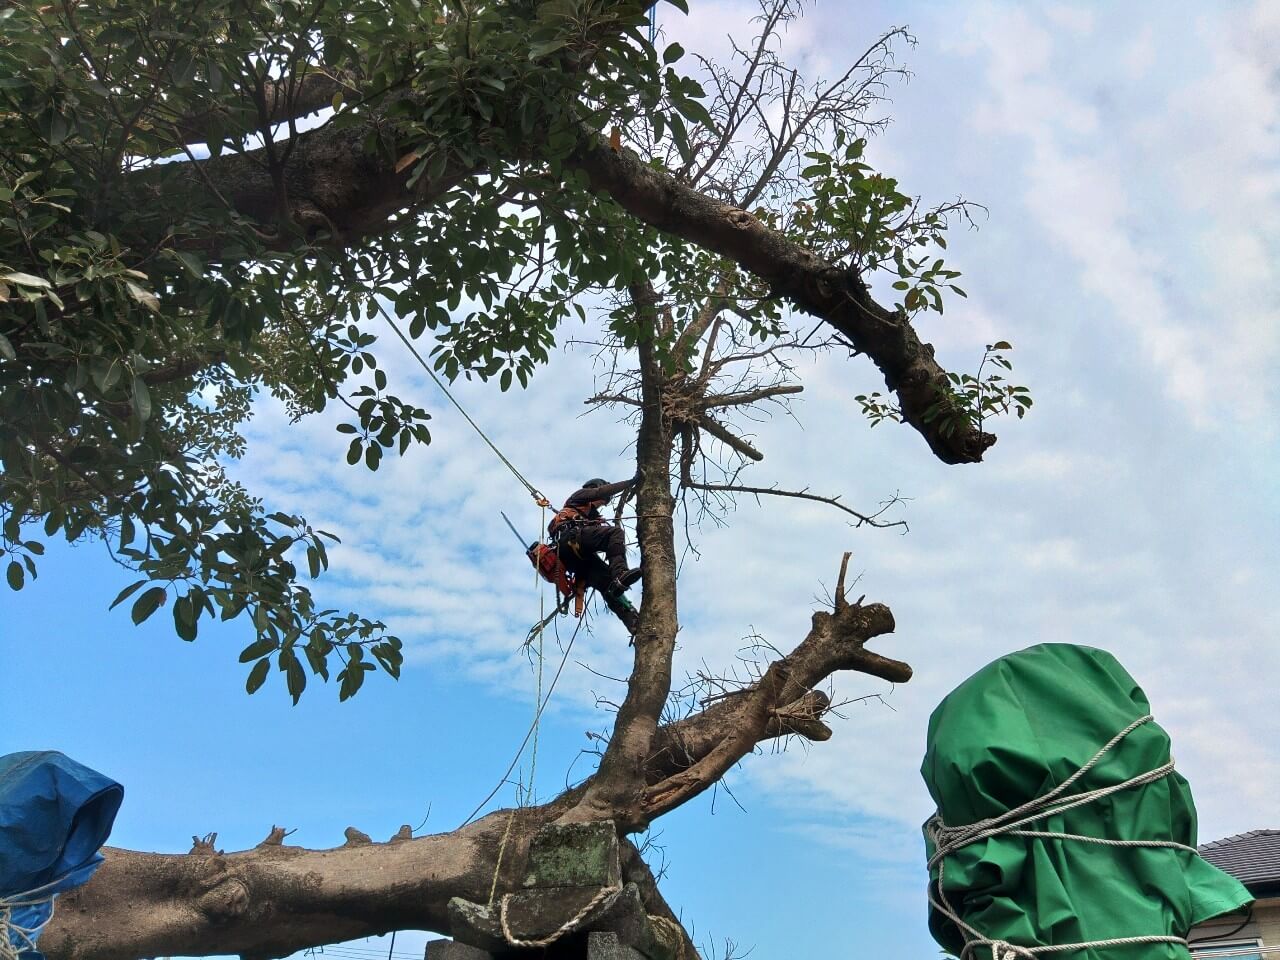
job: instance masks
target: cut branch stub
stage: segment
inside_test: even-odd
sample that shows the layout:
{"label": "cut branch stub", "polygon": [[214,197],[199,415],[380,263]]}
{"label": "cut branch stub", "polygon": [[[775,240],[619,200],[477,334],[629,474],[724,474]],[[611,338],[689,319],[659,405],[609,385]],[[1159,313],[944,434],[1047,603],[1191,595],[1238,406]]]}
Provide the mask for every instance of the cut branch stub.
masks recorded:
{"label": "cut branch stub", "polygon": [[367,834],[349,825],[344,832],[346,840],[345,846],[361,845],[372,843],[371,837]]}
{"label": "cut branch stub", "polygon": [[267,837],[259,843],[258,847],[277,846],[281,846],[288,833],[284,827],[273,825]]}
{"label": "cut branch stub", "polygon": [[189,853],[191,855],[218,855],[223,853],[215,848],[217,837],[217,832],[210,832],[202,837],[192,836],[193,845]]}

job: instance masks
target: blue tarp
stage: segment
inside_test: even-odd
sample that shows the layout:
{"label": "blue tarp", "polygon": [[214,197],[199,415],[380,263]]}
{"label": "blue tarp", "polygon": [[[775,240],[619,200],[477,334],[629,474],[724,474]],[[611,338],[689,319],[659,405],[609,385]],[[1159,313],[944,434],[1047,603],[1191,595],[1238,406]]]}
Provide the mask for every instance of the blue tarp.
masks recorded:
{"label": "blue tarp", "polygon": [[[52,897],[85,883],[103,860],[99,850],[107,839],[124,794],[121,784],[55,751],[29,751],[0,756],[0,901],[38,901],[32,904],[13,906],[10,925],[23,930],[38,930],[52,914]],[[21,953],[22,960],[40,960],[41,956],[18,930],[8,931],[12,946],[30,948]]]}

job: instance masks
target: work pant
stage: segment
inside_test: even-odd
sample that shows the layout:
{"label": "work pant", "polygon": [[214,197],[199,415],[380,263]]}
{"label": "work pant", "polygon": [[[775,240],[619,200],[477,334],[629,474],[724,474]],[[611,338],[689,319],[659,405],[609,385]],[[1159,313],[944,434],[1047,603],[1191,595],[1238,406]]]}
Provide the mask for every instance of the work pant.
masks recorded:
{"label": "work pant", "polygon": [[[558,539],[558,554],[566,569],[578,577],[590,588],[598,591],[611,611],[622,621],[629,631],[634,632],[637,616],[636,611],[622,594],[616,594],[610,589],[614,580],[626,572],[625,533],[620,527],[603,524],[597,524],[564,531]],[[598,556],[601,550],[606,554],[608,565]]]}
{"label": "work pant", "polygon": [[[587,581],[590,586],[603,592],[609,581],[623,576],[627,571],[625,532],[622,527],[604,523],[578,525],[576,529],[570,528],[559,537],[562,544],[570,542],[577,544],[577,551],[571,548],[561,549],[561,558],[572,571],[569,554],[576,554],[572,559],[582,558],[585,562],[588,556],[595,566],[603,569],[605,578],[603,583]],[[582,573],[589,577],[600,572],[583,568]],[[599,560],[598,553],[604,553],[608,568]],[[587,560],[586,567],[592,566]]]}

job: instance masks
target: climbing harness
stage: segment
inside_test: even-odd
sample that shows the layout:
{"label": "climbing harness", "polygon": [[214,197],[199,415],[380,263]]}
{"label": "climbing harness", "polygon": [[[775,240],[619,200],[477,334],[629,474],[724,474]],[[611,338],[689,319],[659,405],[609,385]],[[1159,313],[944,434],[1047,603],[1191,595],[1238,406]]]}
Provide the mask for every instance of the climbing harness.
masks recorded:
{"label": "climbing harness", "polygon": [[965,943],[959,960],[970,960],[980,948],[989,948],[992,960],[1032,960],[1044,954],[1131,945],[1165,943],[1187,945],[1186,938],[1160,935],[1144,935],[1074,943],[1027,947],[989,937],[963,920],[947,899],[944,890],[946,858],[961,848],[988,838],[1004,835],[1071,840],[1117,847],[1169,848],[1197,854],[1196,848],[1171,841],[1153,840],[1116,840],[1068,833],[1022,829],[1027,825],[1121,791],[1160,780],[1174,773],[1174,760],[1117,784],[1065,796],[1065,792],[1101,761],[1104,756],[1133,731],[1154,718],[1149,714],[1137,719],[1110,740],[1083,766],[1052,790],[1000,815],[960,826],[947,826],[936,812],[924,827],[934,849],[927,866],[939,868],[937,880],[929,885],[928,902],[961,930]]}
{"label": "climbing harness", "polygon": [[[568,610],[570,600],[574,600],[574,616],[580,618],[585,610],[586,583],[569,571],[558,554],[562,543],[554,538],[551,544],[536,540],[525,547],[525,552],[541,579],[556,587],[558,594],[556,607],[550,616],[544,617],[531,630],[526,644],[531,640],[556,616]],[[501,515],[523,547],[525,541],[506,514],[500,510]],[[577,544],[567,542],[563,545],[578,551]]]}

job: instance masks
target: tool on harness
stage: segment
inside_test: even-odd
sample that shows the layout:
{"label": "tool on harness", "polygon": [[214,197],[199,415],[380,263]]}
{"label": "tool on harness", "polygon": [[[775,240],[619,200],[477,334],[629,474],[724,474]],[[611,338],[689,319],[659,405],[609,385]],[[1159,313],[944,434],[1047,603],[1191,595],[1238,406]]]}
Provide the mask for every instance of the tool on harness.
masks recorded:
{"label": "tool on harness", "polygon": [[[581,617],[585,609],[586,584],[567,569],[559,556],[558,544],[548,544],[541,541],[534,541],[524,548],[526,555],[542,578],[556,587],[560,596],[559,605],[567,609],[569,598],[574,599],[574,617]],[[519,533],[505,513],[500,511],[505,522],[523,546],[528,542]]]}

